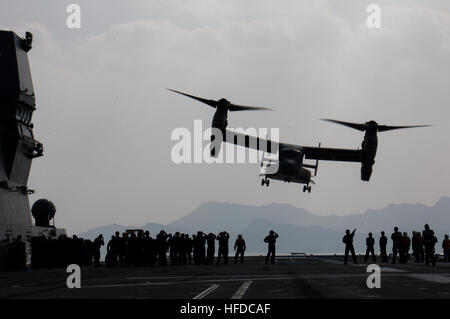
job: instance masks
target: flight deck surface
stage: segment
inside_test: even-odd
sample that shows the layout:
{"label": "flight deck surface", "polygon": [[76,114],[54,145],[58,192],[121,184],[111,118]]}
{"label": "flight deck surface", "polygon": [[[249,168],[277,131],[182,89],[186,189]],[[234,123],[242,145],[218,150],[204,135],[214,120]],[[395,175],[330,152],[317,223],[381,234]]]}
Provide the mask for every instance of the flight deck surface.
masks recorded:
{"label": "flight deck surface", "polygon": [[208,299],[233,299],[348,298],[450,298],[450,263],[439,262],[435,267],[412,263],[404,264],[381,264],[381,288],[369,289],[366,282],[370,274],[365,263],[344,265],[341,257],[337,256],[319,257],[279,257],[274,265],[264,264],[264,257],[247,257],[244,264],[237,264],[202,266],[171,266],[155,268],[131,267],[127,268],[85,267],[81,268],[81,289],[68,289],[66,283],[68,274],[65,269],[40,270],[25,272],[8,272],[0,273],[0,298],[129,298]]}

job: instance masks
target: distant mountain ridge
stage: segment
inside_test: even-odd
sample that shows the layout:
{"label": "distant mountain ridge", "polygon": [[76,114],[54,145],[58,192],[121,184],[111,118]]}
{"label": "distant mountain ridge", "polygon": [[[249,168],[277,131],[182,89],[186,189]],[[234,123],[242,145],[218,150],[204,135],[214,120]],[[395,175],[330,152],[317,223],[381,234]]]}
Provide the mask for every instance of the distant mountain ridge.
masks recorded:
{"label": "distant mountain ridge", "polygon": [[435,205],[430,207],[422,204],[391,204],[382,209],[374,210],[368,210],[362,214],[339,216],[333,215],[321,216],[315,215],[301,208],[297,208],[289,204],[272,204],[261,206],[254,206],[215,202],[209,202],[202,204],[193,212],[169,224],[169,226],[181,229],[191,229],[203,228],[217,231],[223,228],[231,228],[238,231],[243,229],[255,218],[262,218],[270,222],[300,226],[319,226],[343,232],[346,228],[358,228],[359,231],[372,232],[384,229],[387,233],[396,225],[407,230],[422,230],[424,224],[428,223],[438,231],[450,231],[450,197],[442,197]]}
{"label": "distant mountain ridge", "polygon": [[440,241],[444,234],[450,233],[450,197],[441,197],[437,203],[431,207],[421,204],[391,204],[382,209],[368,210],[362,214],[341,216],[332,215],[326,216],[315,215],[302,208],[297,208],[289,204],[272,204],[260,206],[255,206],[217,202],[207,202],[202,204],[194,211],[167,225],[152,223],[139,227],[127,227],[116,224],[94,228],[79,235],[85,238],[93,238],[101,232],[107,240],[116,230],[122,233],[125,229],[134,228],[141,228],[149,231],[153,236],[162,229],[172,234],[177,231],[192,234],[199,230],[216,233],[225,230],[229,232],[233,239],[241,232],[246,239],[249,253],[263,253],[267,246],[262,240],[269,230],[273,229],[280,234],[277,246],[277,251],[285,253],[293,251],[313,253],[334,253],[342,251],[342,237],[345,229],[358,229],[355,239],[355,248],[359,251],[364,251],[364,240],[368,232],[373,232],[377,239],[379,234],[382,229],[389,235],[395,225],[410,235],[412,230],[422,230],[426,222],[434,229]]}

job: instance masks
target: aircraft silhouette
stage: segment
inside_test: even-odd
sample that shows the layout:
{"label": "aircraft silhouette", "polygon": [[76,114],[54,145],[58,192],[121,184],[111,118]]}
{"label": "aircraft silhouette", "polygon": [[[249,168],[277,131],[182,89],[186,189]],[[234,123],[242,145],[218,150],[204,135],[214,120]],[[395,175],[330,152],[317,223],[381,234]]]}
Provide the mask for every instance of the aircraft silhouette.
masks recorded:
{"label": "aircraft silhouette", "polygon": [[[262,186],[269,186],[269,179],[280,180],[297,183],[304,184],[303,192],[311,192],[311,188],[310,184],[314,183],[311,178],[311,171],[306,168],[314,169],[314,177],[317,173],[319,160],[332,161],[357,162],[361,162],[361,180],[365,181],[369,181],[371,176],[377,150],[378,142],[377,133],[386,131],[409,128],[423,127],[427,127],[431,125],[394,126],[380,125],[376,122],[372,120],[361,124],[328,119],[322,119],[322,120],[349,127],[361,131],[365,132],[364,139],[361,145],[361,149],[325,148],[320,145],[317,147],[306,146],[277,142],[232,131],[226,128],[228,124],[227,117],[227,111],[262,110],[273,110],[265,107],[256,107],[235,105],[223,98],[217,101],[205,99],[171,89],[167,89],[173,92],[186,96],[216,108],[212,123],[212,128],[219,129],[222,133],[223,141],[248,148],[274,154],[278,153],[278,171],[271,173],[266,173],[260,174],[264,177],[261,182]],[[305,164],[303,159],[316,160],[315,164]],[[211,155],[215,157],[216,149],[211,148]],[[271,161],[265,163],[266,168],[272,165]],[[215,141],[215,136],[211,135],[211,142]]]}

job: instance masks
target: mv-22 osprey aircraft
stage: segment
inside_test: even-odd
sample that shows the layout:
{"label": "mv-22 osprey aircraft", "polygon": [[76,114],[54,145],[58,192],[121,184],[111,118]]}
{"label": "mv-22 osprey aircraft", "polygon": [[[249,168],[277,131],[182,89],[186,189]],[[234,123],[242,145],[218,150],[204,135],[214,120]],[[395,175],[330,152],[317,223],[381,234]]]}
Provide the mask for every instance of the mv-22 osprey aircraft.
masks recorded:
{"label": "mv-22 osprey aircraft", "polygon": [[[431,125],[395,126],[380,125],[373,120],[362,124],[353,123],[328,119],[323,120],[346,126],[366,133],[360,149],[322,148],[324,147],[314,147],[283,143],[246,135],[232,131],[226,128],[228,124],[227,117],[229,111],[264,110],[272,110],[269,108],[261,107],[243,106],[234,104],[223,98],[217,101],[202,98],[174,90],[170,89],[168,90],[191,98],[206,104],[216,109],[212,122],[212,128],[216,128],[222,132],[223,141],[248,148],[272,154],[278,152],[278,171],[271,173],[263,174],[264,177],[261,182],[262,186],[269,186],[269,179],[305,184],[303,188],[303,192],[311,192],[311,188],[310,184],[314,183],[311,178],[311,171],[306,168],[314,169],[314,177],[317,173],[319,160],[332,161],[357,162],[361,162],[361,180],[365,181],[369,181],[374,163],[378,145],[377,132],[381,132],[399,129],[419,127],[426,127]],[[316,160],[315,164],[307,164],[302,161],[305,159],[312,160]],[[211,155],[215,157],[216,149],[211,149]],[[212,134],[211,142],[215,141]],[[270,166],[271,162],[265,164]]]}

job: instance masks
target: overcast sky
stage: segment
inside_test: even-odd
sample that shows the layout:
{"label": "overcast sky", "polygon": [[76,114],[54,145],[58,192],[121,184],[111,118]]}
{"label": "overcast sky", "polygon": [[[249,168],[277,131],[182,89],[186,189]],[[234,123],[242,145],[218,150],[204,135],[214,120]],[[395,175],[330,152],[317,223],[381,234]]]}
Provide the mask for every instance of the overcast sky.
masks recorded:
{"label": "overcast sky", "polygon": [[[35,1],[3,0],[0,4],[0,25],[2,29],[11,29],[22,35],[28,30],[34,33],[33,48],[29,55],[37,100],[37,110],[34,115],[35,137],[45,145],[45,156],[33,162],[29,186],[37,192],[29,198],[31,203],[40,198],[51,199],[57,207],[56,224],[72,233],[107,224],[142,225],[148,222],[168,223],[190,212],[205,201],[220,201],[259,205],[278,202],[305,208],[316,214],[356,214],[370,208],[381,208],[390,203],[419,202],[431,205],[442,195],[450,195],[449,141],[450,95],[450,1],[333,1],[191,0],[77,1],[81,8],[81,29],[68,29],[66,8],[72,1]],[[312,193],[304,195],[301,185],[273,181],[268,189],[260,186],[259,168],[258,164],[173,164],[170,155],[175,142],[170,139],[171,131],[179,126],[193,130],[194,119],[202,119],[205,125],[210,125],[213,109],[170,92],[164,88],[172,88],[213,99],[224,97],[237,104],[271,106],[276,112],[242,112],[229,114],[229,126],[279,128],[281,141],[305,145],[357,148],[363,139],[363,133],[317,120],[329,118],[358,122],[373,120],[386,125],[433,124],[435,127],[381,133],[374,171],[370,183],[360,181],[360,165],[356,163],[321,162]],[[366,25],[367,7],[371,2],[381,5],[381,29],[369,29]]]}

